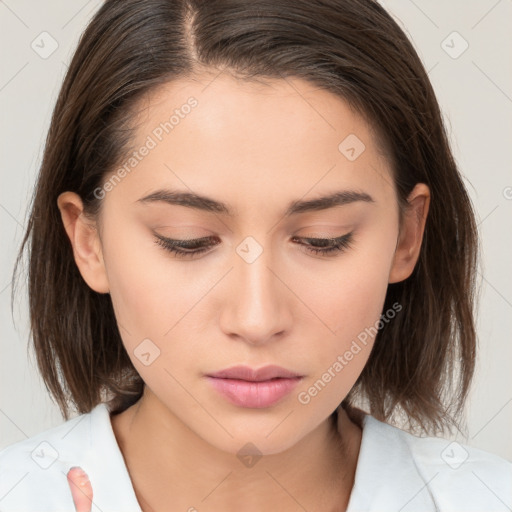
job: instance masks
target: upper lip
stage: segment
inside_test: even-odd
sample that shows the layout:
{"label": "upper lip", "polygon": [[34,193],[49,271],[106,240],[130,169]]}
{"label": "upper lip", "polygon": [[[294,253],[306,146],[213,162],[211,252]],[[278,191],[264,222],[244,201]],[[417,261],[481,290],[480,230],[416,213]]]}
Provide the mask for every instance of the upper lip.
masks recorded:
{"label": "upper lip", "polygon": [[246,366],[235,366],[213,373],[207,375],[216,378],[235,379],[258,382],[259,381],[264,381],[276,378],[292,378],[303,377],[301,375],[276,365],[269,365],[256,369]]}

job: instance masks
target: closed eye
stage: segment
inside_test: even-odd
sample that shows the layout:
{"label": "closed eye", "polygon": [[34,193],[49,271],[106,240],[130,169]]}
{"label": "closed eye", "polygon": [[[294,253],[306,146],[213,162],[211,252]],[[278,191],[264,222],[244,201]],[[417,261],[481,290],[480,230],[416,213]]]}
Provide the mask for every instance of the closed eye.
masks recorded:
{"label": "closed eye", "polygon": [[[185,240],[171,239],[155,233],[155,243],[172,253],[178,258],[190,258],[208,251],[212,247],[219,244],[219,241],[215,241],[215,237],[206,237],[195,239]],[[314,254],[327,255],[331,256],[342,252],[349,248],[353,241],[353,232],[334,238],[318,238],[292,237],[292,241],[296,241],[303,246],[305,251]]]}
{"label": "closed eye", "polygon": [[303,238],[293,237],[293,240],[304,240],[309,244],[305,246],[307,250],[315,254],[328,254],[337,253],[346,250],[351,246],[353,233],[351,231],[350,233],[334,238],[322,239],[324,238]]}

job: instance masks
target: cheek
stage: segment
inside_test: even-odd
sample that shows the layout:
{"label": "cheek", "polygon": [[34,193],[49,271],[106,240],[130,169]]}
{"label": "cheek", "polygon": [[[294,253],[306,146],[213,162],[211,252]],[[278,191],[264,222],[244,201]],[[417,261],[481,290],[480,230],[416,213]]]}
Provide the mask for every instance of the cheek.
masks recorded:
{"label": "cheek", "polygon": [[324,274],[317,269],[312,269],[308,275],[310,279],[302,280],[301,293],[309,298],[312,311],[317,312],[322,322],[316,322],[317,342],[323,349],[310,351],[309,360],[314,362],[315,373],[302,389],[304,395],[298,397],[300,403],[306,404],[321,392],[322,398],[316,402],[319,406],[322,401],[325,408],[334,407],[343,399],[353,386],[363,369],[369,357],[378,329],[387,290],[389,271],[394,252],[393,234],[388,230],[361,238],[357,248],[341,256],[334,265],[329,265]]}
{"label": "cheek", "polygon": [[328,288],[317,300],[315,308],[320,311],[323,323],[328,326],[329,330],[318,323],[317,333],[326,333],[315,336],[322,349],[310,351],[309,358],[315,361],[315,371],[314,380],[319,379],[324,383],[331,383],[325,397],[330,394],[337,400],[348,393],[364,367],[371,351],[376,333],[375,326],[380,316],[384,300],[386,287],[379,283],[376,275],[371,272],[364,272],[359,276],[353,273],[348,276],[342,271],[338,276],[333,276]]}
{"label": "cheek", "polygon": [[153,241],[153,236],[146,230],[129,225],[123,228],[119,220],[115,230],[105,231],[105,263],[107,267],[111,298],[123,343],[129,356],[140,375],[150,386],[154,379],[169,378],[162,370],[175,367],[172,361],[181,361],[180,367],[189,368],[188,360],[193,360],[194,346],[201,340],[198,331],[201,327],[197,314],[208,291],[218,279],[219,272],[199,272],[194,269],[194,261],[178,263]]}
{"label": "cheek", "polygon": [[394,252],[393,236],[389,229],[374,233],[364,233],[353,247],[330,263],[319,263],[308,271],[300,281],[301,285],[300,293],[310,301],[311,307],[318,315],[328,329],[325,331],[337,339],[332,345],[340,348],[339,344],[355,337],[366,328],[374,325],[381,315],[388,285],[389,271]]}
{"label": "cheek", "polygon": [[154,238],[146,228],[134,226],[122,226],[118,224],[118,228],[107,237],[105,243],[106,262],[111,295],[118,321],[124,323],[129,331],[135,331],[140,336],[153,336],[161,337],[185,314],[192,301],[196,301],[201,284],[194,280],[187,271],[181,271],[182,267],[172,261],[172,256],[154,242]]}

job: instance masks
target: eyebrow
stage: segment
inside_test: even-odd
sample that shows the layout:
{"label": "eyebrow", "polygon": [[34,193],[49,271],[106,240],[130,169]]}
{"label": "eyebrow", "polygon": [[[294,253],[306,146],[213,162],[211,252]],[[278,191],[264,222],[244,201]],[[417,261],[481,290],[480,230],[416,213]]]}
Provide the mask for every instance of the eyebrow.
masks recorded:
{"label": "eyebrow", "polygon": [[[208,212],[223,214],[232,217],[235,215],[233,210],[226,204],[208,197],[189,192],[175,191],[166,189],[162,189],[153,192],[141,198],[136,202],[147,204],[159,202],[163,202],[172,205],[178,205]],[[319,211],[360,201],[364,202],[375,203],[375,201],[370,195],[365,192],[350,190],[341,190],[325,196],[309,200],[300,200],[292,201],[288,206],[285,212],[286,217],[297,214],[313,211]]]}

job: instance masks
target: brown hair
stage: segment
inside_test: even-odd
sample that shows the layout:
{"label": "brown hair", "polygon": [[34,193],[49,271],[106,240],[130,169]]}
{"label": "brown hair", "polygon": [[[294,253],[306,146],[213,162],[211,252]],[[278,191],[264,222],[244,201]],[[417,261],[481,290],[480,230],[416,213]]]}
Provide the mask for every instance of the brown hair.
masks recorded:
{"label": "brown hair", "polygon": [[38,366],[47,388],[68,420],[71,402],[79,413],[88,412],[101,401],[107,401],[113,412],[120,412],[139,399],[145,386],[124,349],[109,294],[99,294],[88,287],[78,271],[57,205],[58,194],[70,190],[81,196],[87,214],[97,215],[101,201],[93,193],[123,159],[133,138],[133,115],[144,96],[166,82],[205,71],[224,69],[244,80],[298,77],[339,96],[370,122],[391,163],[401,215],[407,203],[406,198],[417,182],[427,183],[432,195],[420,256],[411,276],[402,282],[389,284],[384,309],[398,302],[404,310],[379,330],[370,358],[343,405],[354,405],[358,399],[367,401],[371,414],[384,421],[391,421],[397,411],[409,419],[409,429],[419,426],[426,434],[457,427],[474,373],[476,341],[474,312],[476,266],[478,254],[477,230],[472,206],[453,157],[435,94],[422,64],[410,41],[390,15],[374,0],[106,0],[83,33],[68,70],[53,113],[27,227],[14,270],[14,278],[26,244],[29,248],[28,277],[31,332]]}

